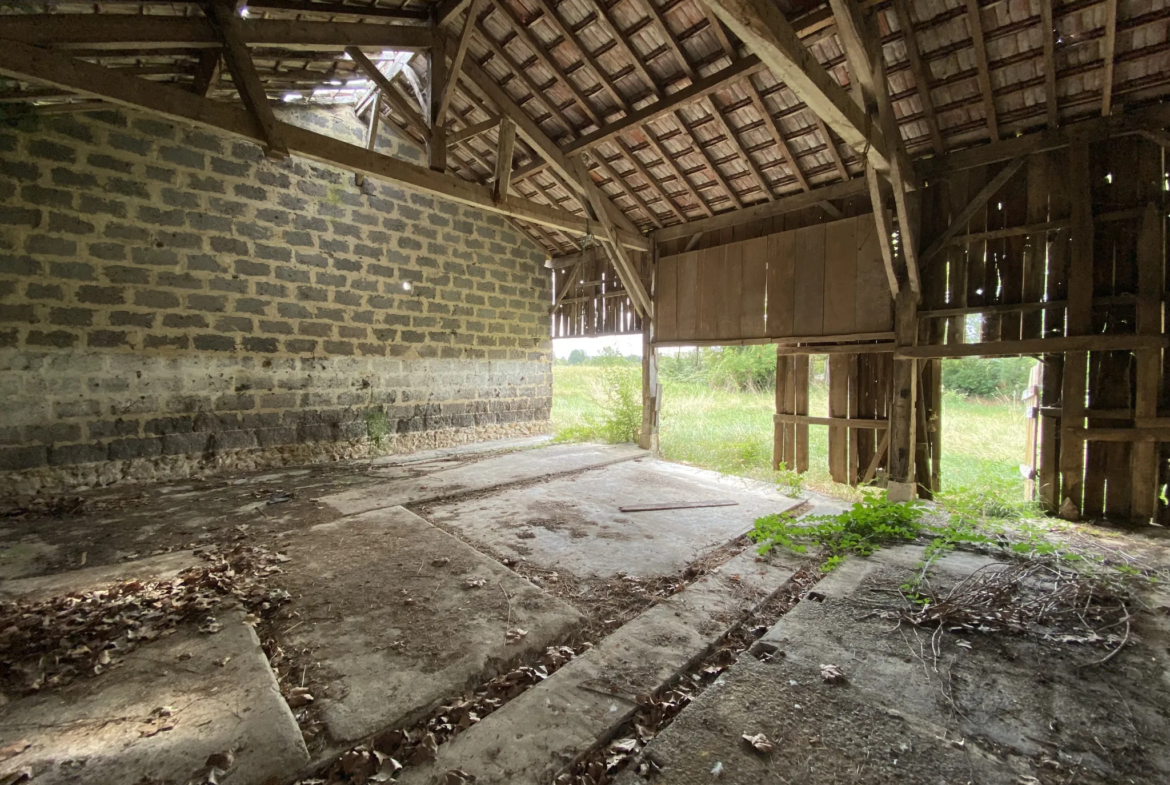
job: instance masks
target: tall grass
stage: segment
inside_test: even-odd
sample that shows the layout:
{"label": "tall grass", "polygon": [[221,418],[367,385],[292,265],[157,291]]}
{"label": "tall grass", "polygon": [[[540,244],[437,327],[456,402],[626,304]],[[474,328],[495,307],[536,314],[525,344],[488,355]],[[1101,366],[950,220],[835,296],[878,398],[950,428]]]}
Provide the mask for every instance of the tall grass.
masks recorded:
{"label": "tall grass", "polygon": [[[774,480],[771,464],[775,403],[774,392],[713,388],[706,382],[665,380],[661,412],[660,447],[666,459],[760,480]],[[961,489],[984,489],[1004,498],[1023,499],[1023,482],[1018,467],[1024,460],[1026,425],[1023,406],[1008,399],[969,399],[949,392],[943,399],[941,472],[944,493]],[[587,365],[557,365],[554,369],[553,424],[561,438],[596,438],[596,423],[605,415],[605,368]],[[806,478],[810,488],[848,498],[857,498],[856,490],[831,483],[827,460],[828,428],[810,425],[810,469]],[[828,395],[823,381],[810,383],[810,414],[826,414]]]}

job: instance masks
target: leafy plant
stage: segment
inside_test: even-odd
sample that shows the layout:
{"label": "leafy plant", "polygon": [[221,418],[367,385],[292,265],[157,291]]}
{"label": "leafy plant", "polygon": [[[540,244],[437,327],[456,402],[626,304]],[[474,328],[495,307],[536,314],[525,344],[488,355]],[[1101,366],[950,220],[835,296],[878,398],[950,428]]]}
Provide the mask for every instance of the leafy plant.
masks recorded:
{"label": "leafy plant", "polygon": [[757,519],[749,537],[759,545],[758,552],[764,555],[777,545],[795,553],[807,553],[810,547],[818,547],[825,560],[820,568],[826,572],[834,569],[850,553],[867,556],[889,542],[914,540],[922,531],[923,506],[914,502],[892,502],[883,495],[855,503],[851,509],[834,516],[819,516],[806,519],[800,524],[789,514],[774,514]]}
{"label": "leafy plant", "polygon": [[804,474],[787,468],[785,462],[780,462],[778,470],[776,472],[776,478],[778,489],[787,496],[794,497],[800,497],[804,490],[806,479]]}
{"label": "leafy plant", "polygon": [[1017,397],[1027,385],[1030,372],[1036,361],[1028,357],[1011,358],[966,358],[945,360],[942,364],[942,380],[944,388],[969,396],[992,397],[999,395]]}
{"label": "leafy plant", "polygon": [[384,448],[387,437],[390,431],[389,425],[389,421],[384,411],[380,409],[376,409],[367,412],[365,418],[367,437],[374,445],[376,449],[380,450]]}
{"label": "leafy plant", "polygon": [[641,431],[642,421],[641,383],[640,366],[632,364],[614,351],[611,355],[602,355],[608,362],[601,366],[597,397],[600,405],[598,414],[587,414],[582,422],[560,430],[556,436],[556,441],[601,441],[609,443],[623,443],[636,441]]}

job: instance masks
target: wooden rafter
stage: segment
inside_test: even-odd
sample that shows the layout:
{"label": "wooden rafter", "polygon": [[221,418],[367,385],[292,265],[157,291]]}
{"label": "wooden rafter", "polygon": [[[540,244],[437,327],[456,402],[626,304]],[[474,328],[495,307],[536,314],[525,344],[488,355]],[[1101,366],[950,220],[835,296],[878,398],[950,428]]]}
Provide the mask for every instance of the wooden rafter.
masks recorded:
{"label": "wooden rafter", "polygon": [[448,145],[452,145],[469,140],[482,134],[490,131],[500,124],[501,118],[497,116],[492,116],[488,120],[474,124],[470,124],[463,128],[448,135],[447,141]]}
{"label": "wooden rafter", "polygon": [[865,154],[878,169],[884,171],[889,169],[886,142],[881,133],[868,122],[863,111],[806,48],[791,25],[777,7],[769,0],[702,0],[769,68],[813,113],[819,116],[854,150]]}
{"label": "wooden rafter", "polygon": [[906,0],[893,0],[893,7],[905,45],[909,67],[914,79],[922,108],[923,117],[927,125],[934,151],[940,155],[945,151],[945,145],[939,127],[931,94],[931,74],[928,66],[922,60],[908,5]]}
{"label": "wooden rafter", "polygon": [[215,0],[210,6],[215,25],[223,44],[222,54],[241,99],[254,119],[265,141],[264,147],[267,157],[279,159],[287,158],[289,154],[288,146],[281,132],[250,54],[239,33],[240,18],[235,14],[232,6],[221,0]]}
{"label": "wooden rafter", "polygon": [[1102,116],[1109,116],[1112,111],[1112,101],[1117,23],[1117,0],[1105,0],[1105,24],[1104,35],[1101,45],[1103,64],[1102,89]]}
{"label": "wooden rafter", "polygon": [[[124,75],[116,71],[18,42],[6,42],[0,49],[0,75],[24,81],[36,82],[119,105],[141,110],[179,122],[205,127],[263,144],[265,140],[250,114],[242,108],[196,96],[186,90]],[[497,204],[489,188],[365,149],[353,144],[277,121],[277,128],[292,153],[368,176],[396,181],[416,189],[491,212],[536,223],[573,234],[584,234],[589,226],[584,217],[511,196]],[[649,250],[649,242],[639,234],[618,227],[618,240],[636,250]]]}
{"label": "wooden rafter", "polygon": [[518,17],[509,5],[501,0],[491,0],[494,10],[501,12],[505,22],[534,54],[539,61],[553,74],[555,80],[563,84],[574,98],[577,105],[595,124],[601,125],[603,121],[592,105],[589,99],[559,66],[554,59],[544,48],[528,28]]}
{"label": "wooden rafter", "polygon": [[765,126],[770,134],[789,170],[802,190],[806,191],[810,189],[810,184],[798,164],[794,154],[785,139],[783,133],[768,109],[763,97],[749,77],[747,81],[749,96],[758,114],[763,118]]}
{"label": "wooden rafter", "polygon": [[[380,93],[376,97],[373,105],[370,110],[368,124],[366,134],[366,150],[374,151],[379,129],[379,122],[381,118],[383,106],[383,99]],[[358,172],[355,176],[355,184],[360,187],[364,182],[364,175]]]}
{"label": "wooden rafter", "polygon": [[996,141],[1000,139],[998,119],[990,77],[990,72],[984,38],[980,8],[977,0],[966,0],[967,16],[968,24],[973,44],[977,67],[977,79],[983,100],[989,133],[992,141]]}
{"label": "wooden rafter", "polygon": [[821,119],[817,116],[815,123],[819,133],[824,138],[826,149],[836,168],[841,179],[846,180],[850,179],[850,175],[847,169],[834,140],[831,136],[828,128]]}
{"label": "wooden rafter", "polygon": [[471,0],[441,0],[433,9],[433,22],[436,27],[442,27],[455,19],[462,11],[466,9]]}
{"label": "wooden rafter", "polygon": [[656,227],[661,228],[663,224],[655,212],[636,190],[626,180],[624,176],[615,171],[611,165],[595,150],[590,156],[604,176],[627,195],[647,216]]}
{"label": "wooden rafter", "polygon": [[728,121],[717,101],[714,97],[709,97],[708,101],[712,110],[712,116],[720,130],[732,146],[744,160],[752,176],[768,201],[774,201],[775,197],[770,184],[763,172],[747,152],[737,137],[735,132]]}
{"label": "wooden rafter", "polygon": [[450,53],[451,57],[450,73],[439,100],[439,106],[436,118],[437,124],[442,125],[446,120],[452,98],[455,94],[459,76],[470,43],[471,37],[475,30],[474,20],[478,17],[482,4],[487,0],[472,0],[467,15],[467,20],[453,51]]}
{"label": "wooden rafter", "polygon": [[[216,28],[207,17],[192,17],[113,14],[30,14],[5,16],[2,37],[6,40],[58,49],[163,49],[181,45],[188,48],[218,48],[221,44]],[[340,49],[350,45],[379,50],[421,51],[430,47],[433,33],[428,27],[338,22],[313,22],[241,18],[237,17],[237,34],[243,45],[297,49]]]}
{"label": "wooden rafter", "polygon": [[1045,74],[1045,95],[1047,122],[1049,129],[1056,129],[1059,124],[1059,112],[1057,92],[1057,76],[1054,47],[1056,33],[1054,27],[1052,4],[1054,0],[1039,0],[1041,15],[1041,33],[1043,44],[1043,54]]}
{"label": "wooden rafter", "polygon": [[[640,175],[649,183],[656,188],[662,196],[663,201],[682,222],[687,220],[685,212],[681,207],[677,205],[673,196],[667,192],[663,184],[657,180],[649,170],[648,166],[638,157],[637,152],[627,145],[622,139],[618,138],[615,143],[632,163]],[[665,166],[665,159],[660,155],[660,162]],[[683,183],[683,189],[685,193],[689,184]]]}

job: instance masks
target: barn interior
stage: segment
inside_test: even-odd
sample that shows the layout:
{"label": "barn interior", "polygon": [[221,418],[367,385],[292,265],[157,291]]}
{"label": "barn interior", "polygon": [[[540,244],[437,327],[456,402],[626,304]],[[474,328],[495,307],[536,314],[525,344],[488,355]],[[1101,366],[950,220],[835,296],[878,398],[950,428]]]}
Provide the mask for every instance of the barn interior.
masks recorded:
{"label": "barn interior", "polygon": [[[1170,8],[1161,0],[628,0],[21,0],[0,4],[0,785],[190,785],[796,783],[1158,783],[1170,780],[1170,551],[1170,367],[1165,363],[1170,114]],[[851,500],[668,462],[661,457],[658,352],[674,347],[775,346],[774,470],[808,472],[810,428],[828,431],[827,470]],[[1029,482],[1038,515],[1005,526],[942,505],[943,360],[970,357],[1037,357]],[[551,440],[554,338],[641,336],[641,419],[636,445]],[[828,415],[809,413],[810,356],[828,356]]]}

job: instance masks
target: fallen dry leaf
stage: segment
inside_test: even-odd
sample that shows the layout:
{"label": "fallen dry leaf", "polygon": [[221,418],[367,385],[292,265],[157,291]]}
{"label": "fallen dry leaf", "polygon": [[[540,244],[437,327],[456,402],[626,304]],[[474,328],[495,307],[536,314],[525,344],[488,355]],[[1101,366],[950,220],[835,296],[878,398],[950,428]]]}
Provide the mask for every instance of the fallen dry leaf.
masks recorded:
{"label": "fallen dry leaf", "polygon": [[773,750],[773,745],[762,732],[754,735],[743,734],[742,739],[748,743],[752,748],[761,753],[767,754]]}
{"label": "fallen dry leaf", "polygon": [[31,768],[27,767],[5,775],[0,775],[0,785],[13,785],[31,780],[33,775]]}
{"label": "fallen dry leaf", "polygon": [[464,588],[468,589],[479,588],[485,586],[487,581],[484,579],[467,579],[464,583]]}
{"label": "fallen dry leaf", "polygon": [[821,677],[824,682],[832,684],[845,683],[847,680],[843,672],[838,666],[831,664],[821,664]]}
{"label": "fallen dry leaf", "polygon": [[22,739],[6,746],[0,749],[0,761],[7,760],[23,752],[31,746],[31,742]]}
{"label": "fallen dry leaf", "polygon": [[529,631],[519,628],[515,628],[507,631],[506,634],[506,642],[510,644],[520,642],[525,638]]}

